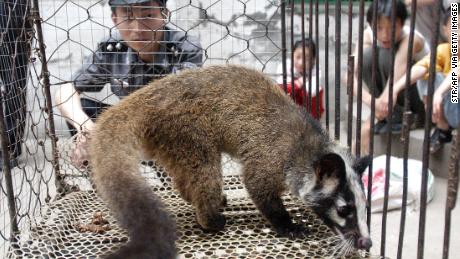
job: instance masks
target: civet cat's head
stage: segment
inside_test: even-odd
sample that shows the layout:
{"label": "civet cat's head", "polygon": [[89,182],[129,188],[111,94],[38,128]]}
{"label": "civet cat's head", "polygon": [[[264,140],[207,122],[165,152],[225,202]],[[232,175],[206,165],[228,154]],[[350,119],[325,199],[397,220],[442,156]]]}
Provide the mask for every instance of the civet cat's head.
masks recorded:
{"label": "civet cat's head", "polygon": [[[366,218],[366,203],[367,203],[361,178],[362,174],[370,162],[370,157],[356,159],[346,152],[332,152],[321,156],[311,165],[307,166],[309,172],[301,170],[297,170],[290,178],[289,182],[292,191],[300,197],[306,204],[310,206],[319,217],[336,233],[344,240],[352,242],[357,249],[367,249],[372,246],[372,242],[370,238]],[[314,175],[310,172],[314,169]]]}

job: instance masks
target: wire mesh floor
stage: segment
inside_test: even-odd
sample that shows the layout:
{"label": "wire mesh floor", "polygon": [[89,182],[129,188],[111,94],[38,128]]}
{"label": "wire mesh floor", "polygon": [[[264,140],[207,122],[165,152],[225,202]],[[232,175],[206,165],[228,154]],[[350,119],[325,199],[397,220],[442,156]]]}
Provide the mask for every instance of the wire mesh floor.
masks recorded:
{"label": "wire mesh floor", "polygon": [[[304,239],[297,239],[293,240],[277,237],[248,197],[238,175],[229,175],[224,177],[224,192],[227,197],[227,205],[224,210],[227,221],[224,231],[212,234],[202,232],[196,223],[192,206],[180,198],[178,194],[172,187],[171,180],[166,174],[163,169],[153,166],[153,170],[148,174],[147,178],[177,223],[178,238],[177,245],[179,258],[334,258],[337,251],[337,239],[321,221],[305,206],[298,200],[287,195],[283,198],[286,206],[295,222],[300,222],[310,229],[311,235]],[[11,244],[8,258],[94,258],[115,250],[128,241],[127,233],[118,226],[102,201],[93,190],[72,192],[52,203],[45,209],[43,215],[27,233],[22,233],[17,241]],[[102,212],[103,219],[108,221],[103,230],[86,231],[90,228],[95,217],[100,217]],[[349,258],[361,258],[365,255],[360,252],[354,252]]]}

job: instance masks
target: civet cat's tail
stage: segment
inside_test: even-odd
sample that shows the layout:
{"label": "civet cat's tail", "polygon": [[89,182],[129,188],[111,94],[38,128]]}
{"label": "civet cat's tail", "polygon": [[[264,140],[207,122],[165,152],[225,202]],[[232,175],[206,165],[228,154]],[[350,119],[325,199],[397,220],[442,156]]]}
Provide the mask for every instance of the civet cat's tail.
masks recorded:
{"label": "civet cat's tail", "polygon": [[[132,131],[118,127],[123,127],[123,123],[119,123],[121,118],[113,118],[111,113],[105,113],[98,120],[96,128],[90,139],[90,157],[92,169],[92,178],[97,191],[121,226],[127,229],[130,241],[116,252],[107,256],[107,258],[151,258],[166,259],[175,258],[176,254],[175,242],[176,238],[176,231],[174,222],[170,217],[146,180],[139,173],[139,159],[140,159],[138,142],[135,135]],[[115,130],[122,133],[115,136],[109,134]]]}

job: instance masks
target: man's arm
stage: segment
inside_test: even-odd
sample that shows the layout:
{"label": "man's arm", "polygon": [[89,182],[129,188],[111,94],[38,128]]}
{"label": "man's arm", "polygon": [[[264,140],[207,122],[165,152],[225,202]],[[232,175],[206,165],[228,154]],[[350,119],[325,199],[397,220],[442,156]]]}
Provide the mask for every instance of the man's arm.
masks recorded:
{"label": "man's arm", "polygon": [[[394,67],[393,90],[393,96],[398,88],[404,87],[405,83],[405,79],[404,75],[406,74],[407,62],[408,62],[407,57],[409,45],[409,37],[405,37],[400,44],[395,56]],[[376,108],[384,114],[385,114],[388,109],[388,105],[389,89],[390,80],[388,80],[383,91],[381,95],[376,102]],[[424,39],[414,34],[414,43],[412,55],[414,57],[424,46]],[[397,84],[398,80],[402,80],[399,87],[394,87]],[[420,71],[415,71],[413,72],[417,73]],[[411,76],[411,79],[416,78]]]}
{"label": "man's arm", "polygon": [[[402,40],[401,44],[397,51],[395,56],[394,67],[394,83],[400,79],[406,74],[407,62],[408,62],[407,57],[408,52],[409,48],[409,37],[406,37],[406,38]],[[412,56],[413,57],[420,51],[421,51],[424,46],[424,39],[423,39],[416,35],[414,35],[414,42]],[[385,90],[388,88],[390,81],[388,80],[386,84]]]}
{"label": "man's arm", "polygon": [[[427,73],[427,69],[423,66],[418,65],[414,65],[411,69],[411,73],[409,86],[413,85],[418,80],[422,79],[425,74]],[[392,99],[393,97],[393,108],[395,104],[399,93],[404,89],[405,89],[406,83],[406,78],[407,74],[404,74],[396,83],[395,81],[393,92]],[[385,118],[388,114],[388,106],[389,100],[388,91],[386,91],[379,97],[378,101],[381,108],[380,111],[380,115]]]}
{"label": "man's arm", "polygon": [[104,42],[98,45],[98,50],[85,58],[83,65],[72,77],[72,82],[62,85],[55,93],[55,99],[56,106],[61,114],[78,132],[85,131],[89,132],[93,128],[94,123],[84,111],[81,102],[81,98],[79,92],[98,92],[102,90],[105,84],[110,81],[111,72],[107,69],[105,64],[111,64],[112,62],[103,51],[107,43]]}
{"label": "man's arm", "polygon": [[[372,31],[368,28],[364,31],[363,36],[363,50],[367,49],[368,48],[372,48]],[[369,106],[370,108],[371,104],[372,97],[368,90],[364,87],[362,87],[362,102]],[[355,66],[353,78],[353,93],[356,97],[357,96],[358,88],[358,75],[357,62],[355,62]],[[353,55],[357,58],[358,58],[358,44],[356,44],[356,47]],[[366,33],[367,30],[371,31],[371,33]]]}
{"label": "man's arm", "polygon": [[[415,65],[411,67],[411,73],[409,86],[413,85],[414,84],[419,80],[423,78],[424,76],[428,71],[425,66]],[[394,85],[393,98],[394,96],[394,100],[402,90],[405,89],[406,83],[406,78],[407,74],[404,74]]]}
{"label": "man's arm", "polygon": [[55,92],[55,103],[62,116],[78,131],[75,138],[75,145],[72,149],[70,156],[70,159],[73,165],[82,169],[87,166],[88,156],[87,150],[88,146],[88,138],[94,126],[93,121],[87,116],[83,110],[80,99],[80,96],[72,83],[67,83]]}
{"label": "man's arm", "polygon": [[55,96],[55,100],[56,106],[63,117],[74,127],[79,131],[91,131],[94,125],[94,124],[87,114],[84,113],[81,103],[79,94],[74,87],[73,83],[68,83],[63,85],[56,91]]}

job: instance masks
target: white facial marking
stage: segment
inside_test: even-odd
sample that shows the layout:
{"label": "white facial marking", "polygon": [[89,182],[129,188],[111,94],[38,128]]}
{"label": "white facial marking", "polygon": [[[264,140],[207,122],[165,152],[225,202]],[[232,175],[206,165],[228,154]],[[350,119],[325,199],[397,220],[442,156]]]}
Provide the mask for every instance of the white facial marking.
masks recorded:
{"label": "white facial marking", "polygon": [[346,174],[347,184],[354,196],[357,215],[356,214],[358,226],[361,236],[365,238],[369,238],[369,234],[366,219],[366,198],[364,193],[361,188],[360,183],[361,180],[351,167],[351,159],[343,150],[339,149],[335,144],[332,151],[341,156],[345,163],[346,169]]}
{"label": "white facial marking", "polygon": [[348,185],[350,189],[354,195],[357,214],[357,221],[361,236],[367,238],[369,237],[368,229],[366,221],[366,200],[365,195],[361,188],[359,184],[360,179],[358,177],[353,171],[354,170],[347,165],[347,177]]}
{"label": "white facial marking", "polygon": [[332,178],[323,179],[322,184],[323,188],[321,189],[321,193],[327,196],[327,195],[331,194],[335,191],[339,184],[339,179],[330,177]]}
{"label": "white facial marking", "polygon": [[335,203],[337,207],[344,206],[346,205],[346,201],[341,197],[338,197],[336,201],[335,202]]}
{"label": "white facial marking", "polygon": [[342,227],[344,227],[346,223],[346,220],[338,215],[337,212],[338,211],[334,208],[330,208],[327,213],[330,219],[338,225]]}

